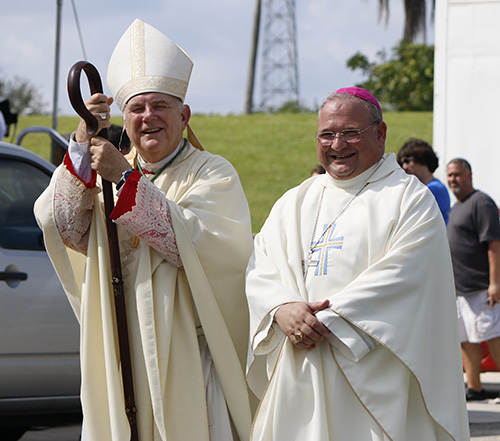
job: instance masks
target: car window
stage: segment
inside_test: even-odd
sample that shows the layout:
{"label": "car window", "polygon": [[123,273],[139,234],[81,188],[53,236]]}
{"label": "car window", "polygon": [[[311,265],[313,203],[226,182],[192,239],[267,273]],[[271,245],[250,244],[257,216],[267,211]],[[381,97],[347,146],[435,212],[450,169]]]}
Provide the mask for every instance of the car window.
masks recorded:
{"label": "car window", "polygon": [[33,205],[35,201],[48,184],[51,176],[45,171],[30,163],[16,159],[4,157],[0,157],[0,247],[7,249],[38,250],[44,250],[42,233],[37,224],[33,212]]}

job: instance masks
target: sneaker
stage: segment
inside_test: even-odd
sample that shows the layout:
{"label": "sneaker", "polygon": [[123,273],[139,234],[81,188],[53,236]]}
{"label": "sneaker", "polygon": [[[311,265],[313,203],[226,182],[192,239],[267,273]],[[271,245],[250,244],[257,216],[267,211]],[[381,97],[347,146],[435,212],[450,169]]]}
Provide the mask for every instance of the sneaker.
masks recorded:
{"label": "sneaker", "polygon": [[466,390],[466,401],[483,401],[488,399],[488,396],[485,390],[483,389],[480,391],[478,391],[468,388]]}

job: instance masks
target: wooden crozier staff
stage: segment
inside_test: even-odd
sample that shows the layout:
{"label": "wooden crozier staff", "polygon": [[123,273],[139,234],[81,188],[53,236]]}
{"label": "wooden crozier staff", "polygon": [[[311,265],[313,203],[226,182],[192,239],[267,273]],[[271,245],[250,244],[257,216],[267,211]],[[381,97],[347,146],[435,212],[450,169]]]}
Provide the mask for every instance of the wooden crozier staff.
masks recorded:
{"label": "wooden crozier staff", "polygon": [[[112,183],[103,179],[102,182],[111,267],[112,283],[113,288],[119,346],[126,413],[128,418],[131,430],[131,441],[138,441],[138,435],[134,392],[126,312],[117,230],[115,224],[110,217],[114,207],[114,199],[112,187]],[[86,121],[88,135],[95,135],[98,130],[98,122],[96,118],[86,107],[81,94],[80,85],[80,78],[82,69],[86,74],[89,82],[91,94],[103,92],[101,79],[96,67],[85,61],[79,61],[71,67],[68,77],[68,92],[70,101],[74,109],[81,118]],[[98,135],[107,140],[107,129],[102,129]]]}

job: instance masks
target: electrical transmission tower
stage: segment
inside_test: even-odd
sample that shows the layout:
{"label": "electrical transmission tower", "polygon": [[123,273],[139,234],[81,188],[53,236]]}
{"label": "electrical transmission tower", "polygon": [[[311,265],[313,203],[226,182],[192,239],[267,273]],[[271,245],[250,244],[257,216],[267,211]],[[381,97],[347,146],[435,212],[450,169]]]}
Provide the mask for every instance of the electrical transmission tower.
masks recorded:
{"label": "electrical transmission tower", "polygon": [[262,76],[260,109],[265,110],[272,108],[278,108],[290,101],[298,103],[299,99],[298,72],[298,62],[296,38],[295,0],[264,0],[263,14],[264,18],[262,58]]}
{"label": "electrical transmission tower", "polygon": [[[258,52],[261,52],[261,97],[259,105],[259,109],[264,111],[279,108],[289,102],[299,104],[298,62],[296,36],[295,0],[256,0],[252,35],[252,39],[245,105],[245,113],[252,113],[254,105],[254,87]],[[260,39],[261,51],[257,50]],[[263,24],[262,35],[261,37],[261,20]]]}

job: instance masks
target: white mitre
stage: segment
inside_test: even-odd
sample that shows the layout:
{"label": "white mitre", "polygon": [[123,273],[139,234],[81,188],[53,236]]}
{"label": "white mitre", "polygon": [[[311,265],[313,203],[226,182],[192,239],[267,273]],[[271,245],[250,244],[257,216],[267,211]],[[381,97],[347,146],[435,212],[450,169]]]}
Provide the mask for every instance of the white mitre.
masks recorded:
{"label": "white mitre", "polygon": [[175,43],[155,28],[140,20],[136,19],[121,37],[113,52],[108,66],[107,79],[107,85],[121,112],[130,98],[141,93],[157,92],[164,93],[180,98],[184,102],[193,65],[191,58]]}

